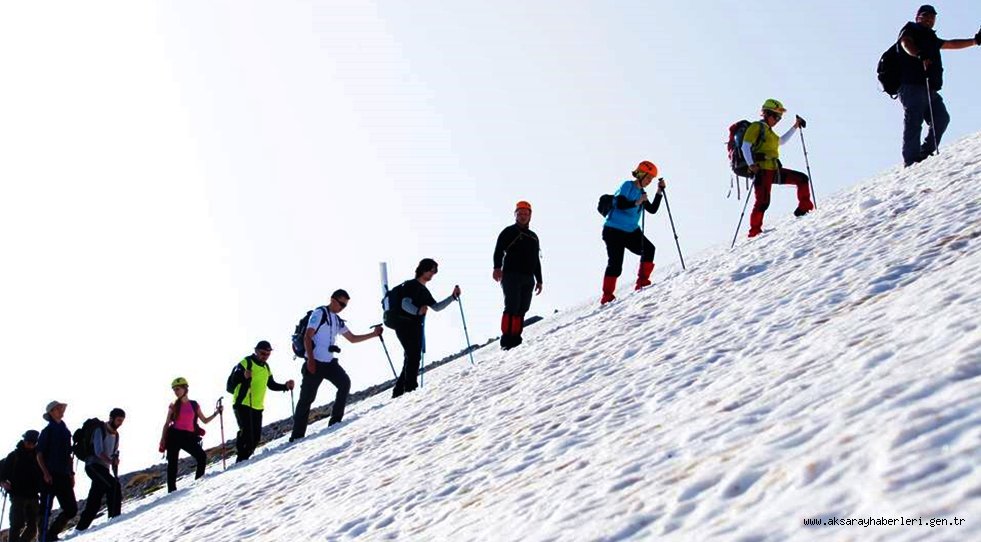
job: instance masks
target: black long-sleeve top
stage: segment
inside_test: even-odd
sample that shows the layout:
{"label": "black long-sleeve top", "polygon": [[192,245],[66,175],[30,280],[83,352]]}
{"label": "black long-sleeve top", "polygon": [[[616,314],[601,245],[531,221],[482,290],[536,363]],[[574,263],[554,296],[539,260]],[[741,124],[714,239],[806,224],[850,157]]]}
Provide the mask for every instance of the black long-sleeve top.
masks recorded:
{"label": "black long-sleeve top", "polygon": [[539,284],[543,283],[540,256],[540,242],[538,236],[528,228],[524,228],[515,223],[500,232],[493,255],[494,269],[501,269],[506,274],[514,273],[519,274],[533,275]]}
{"label": "black long-sleeve top", "polygon": [[[643,206],[647,212],[652,214],[657,212],[662,199],[662,194],[659,190],[656,194],[653,200],[645,202]],[[621,195],[618,195],[615,199],[615,206],[619,209],[628,209],[635,206],[636,202]]]}
{"label": "black long-sleeve top", "polygon": [[42,485],[42,474],[36,458],[36,451],[32,449],[27,449],[22,442],[17,445],[15,450],[9,454],[3,463],[3,468],[0,474],[0,480],[10,481],[11,487],[11,494],[18,497],[32,497],[36,500]]}

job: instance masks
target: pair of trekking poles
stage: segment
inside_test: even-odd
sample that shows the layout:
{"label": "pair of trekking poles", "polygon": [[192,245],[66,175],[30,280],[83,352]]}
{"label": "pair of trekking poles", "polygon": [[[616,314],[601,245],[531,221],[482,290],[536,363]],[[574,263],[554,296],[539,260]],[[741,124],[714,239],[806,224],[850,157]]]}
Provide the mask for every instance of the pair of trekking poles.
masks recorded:
{"label": "pair of trekking poles", "polygon": [[[813,180],[809,163],[809,157],[806,146],[804,135],[804,129],[806,126],[806,122],[798,116],[800,123],[800,137],[802,145],[810,188],[811,197],[814,204],[814,209],[817,209],[816,194],[814,190]],[[730,248],[733,248],[737,239],[748,203],[753,190],[747,190],[747,194],[743,209],[735,232],[733,238]],[[755,174],[753,178],[755,185]],[[932,116],[932,108],[931,110],[931,118]],[[736,152],[742,152],[738,150]]]}
{"label": "pair of trekking poles", "polygon": [[[465,314],[462,307],[462,301],[459,296],[455,299],[458,303],[465,334],[466,343],[470,361],[473,367],[475,364],[472,352],[473,348],[469,338],[469,334],[466,321]],[[425,367],[424,362],[425,350],[425,325],[423,321],[421,332],[422,336],[420,367],[420,386],[424,385],[424,381]],[[382,335],[378,335],[380,340],[390,367],[393,373],[393,377],[397,380],[398,376],[391,358],[389,351]]]}

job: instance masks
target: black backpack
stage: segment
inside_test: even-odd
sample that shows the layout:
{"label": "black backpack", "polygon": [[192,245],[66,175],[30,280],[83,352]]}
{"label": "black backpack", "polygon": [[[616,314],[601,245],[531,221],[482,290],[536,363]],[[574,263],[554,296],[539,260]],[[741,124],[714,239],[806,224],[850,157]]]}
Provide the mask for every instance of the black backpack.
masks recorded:
{"label": "black backpack", "polygon": [[607,217],[614,208],[614,196],[610,194],[605,194],[600,196],[597,206],[597,210],[602,216]]}
{"label": "black backpack", "polygon": [[[233,368],[226,381],[226,392],[234,395],[236,387],[239,383],[236,378],[237,373],[241,367],[241,363],[237,363]],[[235,397],[234,404],[238,405],[241,401],[247,389],[247,386],[250,385],[251,379],[247,379],[242,382],[242,386],[240,390],[239,396]],[[253,362],[251,357],[247,357],[247,370],[251,372]]]}
{"label": "black backpack", "polygon": [[104,427],[104,422],[97,418],[91,418],[86,420],[80,428],[76,429],[72,436],[72,452],[77,459],[82,460],[86,459],[94,454],[93,437],[96,431]]}
{"label": "black backpack", "polygon": [[402,302],[406,295],[406,284],[410,281],[406,281],[389,290],[382,302],[383,310],[383,322],[385,326],[396,331],[416,321],[413,317],[402,309]]}
{"label": "black backpack", "polygon": [[877,67],[877,77],[883,91],[893,99],[897,98],[901,84],[902,66],[902,53],[900,50],[899,40],[888,48],[880,57]]}
{"label": "black backpack", "polygon": [[[297,325],[291,338],[292,348],[295,358],[306,358],[305,353],[304,338],[308,323],[313,310],[310,310],[300,320]],[[329,316],[325,307],[321,306],[314,310],[321,310],[323,313],[321,321],[317,328],[315,334],[328,321]]]}

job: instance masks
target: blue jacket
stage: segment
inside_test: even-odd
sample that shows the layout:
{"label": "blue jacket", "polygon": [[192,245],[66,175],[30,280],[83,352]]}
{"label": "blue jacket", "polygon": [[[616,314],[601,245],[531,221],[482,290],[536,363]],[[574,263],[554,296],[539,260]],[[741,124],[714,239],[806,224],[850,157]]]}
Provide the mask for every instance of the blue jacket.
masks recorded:
{"label": "blue jacket", "polygon": [[[604,226],[613,228],[627,232],[632,232],[638,229],[642,211],[642,207],[638,206],[633,206],[627,209],[618,209],[615,204],[613,209],[607,217]],[[618,196],[624,196],[627,200],[635,201],[641,197],[643,191],[635,185],[634,181],[629,180],[624,182],[614,194],[614,199]]]}

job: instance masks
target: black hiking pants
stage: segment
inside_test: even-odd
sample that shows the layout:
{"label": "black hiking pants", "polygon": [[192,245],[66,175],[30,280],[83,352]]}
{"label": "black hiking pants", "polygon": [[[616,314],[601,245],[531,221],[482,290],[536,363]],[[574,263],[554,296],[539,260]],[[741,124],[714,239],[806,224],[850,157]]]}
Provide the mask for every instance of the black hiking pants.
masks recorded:
{"label": "black hiking pants", "polygon": [[[45,533],[47,540],[54,540],[65,528],[70,520],[75,517],[78,512],[77,501],[70,475],[53,475],[52,484],[43,486],[41,495],[42,511],[40,530]],[[44,516],[50,516],[53,502],[56,498],[61,510],[59,514],[45,529],[45,520],[50,518]]]}
{"label": "black hiking pants", "polygon": [[323,380],[329,380],[337,389],[328,426],[342,421],[351,384],[350,379],[336,358],[330,362],[326,363],[316,361],[316,371],[313,375],[308,372],[305,361],[301,366],[302,378],[300,396],[296,406],[291,437],[291,441],[304,437],[309,420],[309,411],[315,399],[320,385]]}
{"label": "black hiking pants", "polygon": [[192,432],[175,429],[171,427],[168,431],[166,439],[167,462],[167,476],[168,492],[176,492],[176,482],[178,471],[179,452],[183,450],[192,456],[196,461],[196,480],[205,475],[206,461],[206,454],[201,446],[201,439]]}
{"label": "black hiking pants", "polygon": [[504,273],[501,282],[505,302],[504,313],[519,316],[523,316],[530,309],[535,283],[535,276],[530,274],[510,273]]}
{"label": "black hiking pants", "polygon": [[655,246],[645,237],[641,228],[629,232],[609,227],[603,227],[602,238],[605,243],[608,256],[608,264],[605,272],[605,276],[619,277],[621,275],[625,249],[640,256],[642,262],[654,262]]}
{"label": "black hiking pants", "polygon": [[236,447],[237,455],[236,462],[240,461],[244,461],[250,458],[260,442],[262,425],[262,419],[263,411],[254,409],[244,405],[235,405],[234,410],[239,429],[236,439]]}
{"label": "black hiking pants", "polygon": [[396,335],[404,351],[404,361],[402,370],[396,382],[393,392],[393,398],[399,397],[405,393],[415,391],[418,387],[418,377],[423,351],[423,337],[424,329],[421,323],[413,322],[396,329]]}
{"label": "black hiking pants", "polygon": [[89,527],[99,511],[104,497],[106,498],[108,518],[112,518],[121,514],[121,488],[117,479],[112,476],[108,468],[101,464],[94,464],[85,466],[85,471],[92,483],[86,501],[86,505],[80,516],[76,530],[84,530]]}
{"label": "black hiking pants", "polygon": [[9,542],[32,542],[37,534],[38,526],[40,522],[40,502],[37,494],[27,497],[15,495],[10,495],[10,527],[8,532]]}

